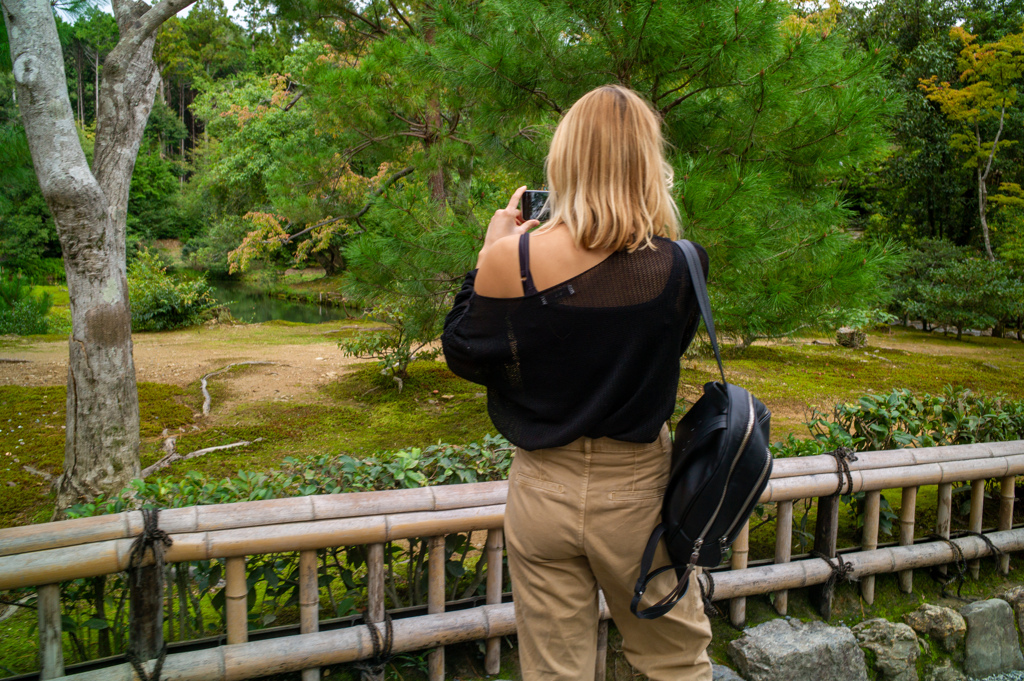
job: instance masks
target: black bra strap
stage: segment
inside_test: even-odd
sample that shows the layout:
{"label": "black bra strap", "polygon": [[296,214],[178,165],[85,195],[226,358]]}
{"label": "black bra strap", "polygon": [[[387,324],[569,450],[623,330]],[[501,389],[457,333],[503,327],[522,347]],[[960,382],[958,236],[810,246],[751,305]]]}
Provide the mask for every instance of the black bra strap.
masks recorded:
{"label": "black bra strap", "polygon": [[523,284],[524,295],[529,296],[538,293],[533,281],[529,266],[529,239],[530,233],[524,232],[521,236],[519,242],[519,260],[522,284]]}

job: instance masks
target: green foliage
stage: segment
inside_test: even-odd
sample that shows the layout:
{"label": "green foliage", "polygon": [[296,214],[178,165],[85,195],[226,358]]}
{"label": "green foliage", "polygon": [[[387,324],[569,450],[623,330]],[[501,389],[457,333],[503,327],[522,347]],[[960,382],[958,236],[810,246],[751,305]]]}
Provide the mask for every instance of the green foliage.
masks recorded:
{"label": "green foliage", "polygon": [[[807,425],[812,435],[811,439],[799,439],[790,434],[785,441],[775,443],[770,447],[774,456],[782,457],[819,455],[840,447],[848,447],[858,451],[878,451],[910,447],[927,447],[1024,439],[1024,400],[1011,400],[1002,395],[986,396],[961,387],[946,386],[941,395],[917,394],[910,390],[898,389],[883,395],[867,394],[855,402],[836,404],[828,415],[816,409]],[[890,533],[898,516],[883,496],[880,500],[880,530],[883,535]],[[865,492],[843,495],[843,501],[849,505],[859,528],[863,523]],[[805,510],[800,527],[793,530],[800,536],[809,537],[806,526],[807,514]],[[967,487],[959,486],[958,490],[967,491]]]}
{"label": "green foliage", "polygon": [[31,294],[31,287],[26,279],[20,274],[10,277],[0,276],[0,335],[9,334],[24,335],[48,333],[47,316],[52,304],[52,298],[46,293],[38,297]]}
{"label": "green foliage", "polygon": [[920,319],[925,330],[934,325],[956,328],[959,341],[965,328],[983,329],[994,326],[999,333],[1008,328],[1020,328],[1024,323],[1024,280],[1008,263],[981,259],[970,249],[957,247],[946,241],[921,240],[907,255],[904,269],[893,278],[893,311],[905,319]]}
{"label": "green foliage", "polygon": [[129,298],[131,302],[132,329],[136,331],[150,331],[167,330],[196,325],[203,321],[205,313],[217,305],[210,288],[204,278],[180,280],[167,273],[157,254],[146,249],[139,253],[128,267]]}
{"label": "green foliage", "polygon": [[339,346],[346,356],[378,360],[382,374],[392,379],[401,391],[408,376],[408,365],[415,360],[432,360],[440,354],[440,348],[426,348],[439,335],[441,316],[435,307],[411,305],[407,302],[393,297],[389,299],[380,299],[367,313],[368,318],[385,323],[390,327],[387,331],[363,333],[351,338],[340,341]]}

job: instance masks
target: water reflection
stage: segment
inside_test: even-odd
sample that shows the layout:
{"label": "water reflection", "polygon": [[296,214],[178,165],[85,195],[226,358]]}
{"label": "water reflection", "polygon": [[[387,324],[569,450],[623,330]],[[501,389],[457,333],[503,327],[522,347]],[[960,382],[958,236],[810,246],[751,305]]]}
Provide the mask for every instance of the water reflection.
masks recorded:
{"label": "water reflection", "polygon": [[240,321],[255,323],[276,320],[305,323],[317,323],[348,318],[355,315],[354,311],[338,307],[304,303],[276,298],[258,290],[229,282],[211,280],[210,284],[217,300],[227,306],[233,316]]}

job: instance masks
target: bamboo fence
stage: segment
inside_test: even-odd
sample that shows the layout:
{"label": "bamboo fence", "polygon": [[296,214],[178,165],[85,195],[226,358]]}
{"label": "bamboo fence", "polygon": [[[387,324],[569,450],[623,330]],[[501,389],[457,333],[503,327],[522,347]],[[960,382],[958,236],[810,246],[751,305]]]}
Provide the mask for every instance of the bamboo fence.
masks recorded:
{"label": "bamboo fence", "polygon": [[[158,525],[174,540],[163,556],[167,563],[209,560],[223,561],[225,578],[226,644],[209,650],[170,654],[163,663],[160,679],[247,679],[285,672],[301,672],[303,681],[319,678],[321,666],[368,660],[374,656],[372,627],[385,634],[385,543],[425,538],[428,548],[427,614],[394,621],[392,653],[428,650],[429,679],[439,681],[445,677],[444,645],[485,639],[485,669],[489,675],[500,672],[500,638],[515,632],[514,604],[502,602],[503,520],[507,483],[494,482],[392,491],[329,495],[163,510]],[[844,483],[843,493],[866,491],[861,551],[841,554],[859,580],[863,599],[874,602],[874,574],[898,572],[901,590],[911,591],[914,569],[945,565],[959,558],[946,541],[914,542],[916,499],[920,485],[938,485],[937,535],[951,537],[952,483],[971,484],[970,530],[981,531],[986,480],[999,481],[998,525],[985,536],[1000,550],[999,569],[1009,571],[1009,553],[1024,550],[1024,529],[1012,529],[1015,477],[1024,474],[1024,440],[999,443],[859,453],[851,463],[852,489]],[[136,679],[132,665],[122,664],[65,676],[62,642],[59,582],[116,573],[128,569],[132,542],[145,529],[141,512],[125,513],[0,530],[0,590],[36,586],[39,598],[40,679]],[[830,455],[778,460],[761,502],[775,504],[777,525],[774,564],[748,566],[749,521],[734,543],[728,569],[715,571],[715,600],[728,600],[731,623],[741,627],[746,617],[746,596],[775,593],[775,610],[785,615],[789,589],[811,587],[823,615],[831,611],[831,589],[822,589],[834,568],[819,558],[792,560],[793,502],[802,499],[818,499],[814,550],[835,560],[838,519],[838,463]],[[248,641],[246,557],[279,552],[299,553],[299,634],[271,640]],[[343,546],[367,546],[367,609],[365,626],[319,631],[321,589],[318,582],[317,550]],[[474,531],[488,532],[482,551],[487,568],[485,605],[446,613],[445,536]],[[162,642],[159,582],[134,579],[132,620],[149,618],[157,627],[132,626],[130,646],[151,671]],[[878,549],[880,498],[884,489],[902,489],[898,546]],[[991,552],[980,537],[966,536],[952,540],[977,575],[978,560]],[[603,681],[608,612],[602,597],[599,658],[594,678]],[[155,599],[135,593],[155,588]]]}

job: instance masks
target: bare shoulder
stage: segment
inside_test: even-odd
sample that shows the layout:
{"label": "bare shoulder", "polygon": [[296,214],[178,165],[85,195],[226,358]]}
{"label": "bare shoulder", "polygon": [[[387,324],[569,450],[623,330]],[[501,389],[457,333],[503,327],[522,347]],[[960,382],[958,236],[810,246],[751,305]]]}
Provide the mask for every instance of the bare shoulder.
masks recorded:
{"label": "bare shoulder", "polygon": [[510,235],[498,240],[487,251],[480,263],[475,283],[475,290],[478,294],[490,297],[503,298],[512,298],[522,296],[523,291],[519,269],[518,252],[519,235]]}

